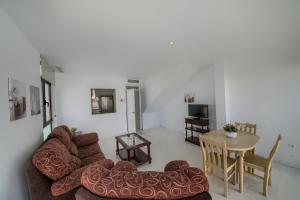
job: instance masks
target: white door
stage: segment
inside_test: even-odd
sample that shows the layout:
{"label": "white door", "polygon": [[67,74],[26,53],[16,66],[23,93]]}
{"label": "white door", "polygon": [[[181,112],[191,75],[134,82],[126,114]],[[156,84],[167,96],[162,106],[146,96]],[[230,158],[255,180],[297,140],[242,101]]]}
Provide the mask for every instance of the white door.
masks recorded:
{"label": "white door", "polygon": [[126,90],[127,96],[127,128],[129,133],[136,133],[136,122],[135,105],[135,90],[133,89],[128,89]]}

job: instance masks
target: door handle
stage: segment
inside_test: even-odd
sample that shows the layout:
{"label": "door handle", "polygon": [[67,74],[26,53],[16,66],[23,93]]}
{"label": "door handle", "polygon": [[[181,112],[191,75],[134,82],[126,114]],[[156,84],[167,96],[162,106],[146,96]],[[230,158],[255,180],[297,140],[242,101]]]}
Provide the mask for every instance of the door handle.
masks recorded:
{"label": "door handle", "polygon": [[135,114],[135,112],[131,112],[134,114]]}
{"label": "door handle", "polygon": [[43,104],[44,102],[44,106],[45,104],[48,108],[50,104],[49,105],[49,101],[48,103],[44,98]]}

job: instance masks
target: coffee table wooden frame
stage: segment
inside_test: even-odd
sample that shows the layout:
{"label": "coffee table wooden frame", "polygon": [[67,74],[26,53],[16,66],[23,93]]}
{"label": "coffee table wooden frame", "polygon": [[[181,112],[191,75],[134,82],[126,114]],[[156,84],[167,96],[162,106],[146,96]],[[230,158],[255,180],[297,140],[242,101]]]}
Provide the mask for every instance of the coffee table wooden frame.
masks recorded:
{"label": "coffee table wooden frame", "polygon": [[[127,160],[131,162],[137,166],[145,163],[148,162],[149,162],[150,165],[152,160],[151,155],[151,150],[150,148],[151,142],[139,135],[135,133],[129,133],[131,134],[126,134],[118,136],[115,137],[116,141],[116,154],[123,160]],[[129,135],[133,135],[143,141],[142,143],[135,145],[130,146],[125,142],[124,142],[122,138],[125,136],[131,136]],[[146,146],[147,148],[147,153],[142,150],[141,148]],[[120,144],[123,148],[120,149]]]}

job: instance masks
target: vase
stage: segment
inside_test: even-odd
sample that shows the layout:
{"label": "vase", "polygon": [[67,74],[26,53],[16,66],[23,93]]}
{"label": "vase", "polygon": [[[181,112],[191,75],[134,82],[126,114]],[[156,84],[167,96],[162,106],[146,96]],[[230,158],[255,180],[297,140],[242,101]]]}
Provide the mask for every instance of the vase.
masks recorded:
{"label": "vase", "polygon": [[237,132],[227,132],[227,137],[232,138],[236,138],[237,136]]}

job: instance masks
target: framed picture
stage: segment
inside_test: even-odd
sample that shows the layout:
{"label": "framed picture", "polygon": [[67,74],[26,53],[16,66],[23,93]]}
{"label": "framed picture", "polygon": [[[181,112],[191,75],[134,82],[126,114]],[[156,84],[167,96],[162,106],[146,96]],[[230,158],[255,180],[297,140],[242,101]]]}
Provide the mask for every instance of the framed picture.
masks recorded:
{"label": "framed picture", "polygon": [[194,103],[195,101],[195,93],[185,93],[184,96],[184,102],[187,103]]}
{"label": "framed picture", "polygon": [[40,100],[40,89],[37,87],[30,85],[30,99],[31,111],[31,115],[39,115],[41,113]]}
{"label": "framed picture", "polygon": [[115,103],[116,95],[115,89],[97,89],[93,88],[92,90],[91,88],[91,107],[92,113],[93,115],[97,114],[114,113],[116,112],[116,107]]}
{"label": "framed picture", "polygon": [[10,117],[10,121],[14,121],[20,119],[25,118],[27,114],[26,113],[26,84],[17,80],[9,78],[8,81],[8,97],[9,105]]}

